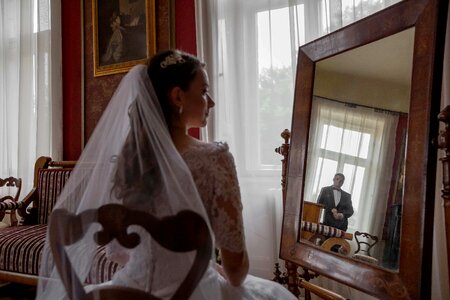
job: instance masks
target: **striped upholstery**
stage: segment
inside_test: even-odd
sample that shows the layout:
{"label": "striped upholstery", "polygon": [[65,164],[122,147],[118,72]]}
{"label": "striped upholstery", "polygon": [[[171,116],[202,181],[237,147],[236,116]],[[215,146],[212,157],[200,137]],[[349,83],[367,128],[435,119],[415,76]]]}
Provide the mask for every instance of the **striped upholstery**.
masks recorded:
{"label": "striped upholstery", "polygon": [[96,284],[111,280],[113,274],[119,269],[119,265],[111,261],[106,258],[105,250],[105,246],[97,248],[97,252],[94,258],[94,261],[92,265],[97,267],[92,268],[85,282],[91,284]]}
{"label": "striped upholstery", "polygon": [[2,229],[0,236],[0,270],[27,274],[30,275],[37,275],[39,270],[39,259],[41,255],[44,244],[47,225],[41,225],[15,226]]}
{"label": "striped upholstery", "polygon": [[322,235],[328,237],[332,237],[343,238],[345,234],[345,231],[340,230],[330,226],[315,223],[306,221],[301,221],[301,229],[305,231]]}
{"label": "striped upholstery", "polygon": [[[55,203],[70,175],[72,168],[62,168],[58,169],[40,169],[38,172],[38,183],[37,187],[38,199],[38,203],[34,204],[38,212],[38,225],[25,225],[2,228],[0,232],[0,272],[5,271],[38,276],[40,261],[44,246],[48,220]],[[86,282],[94,284],[104,282],[110,280],[112,276],[119,266],[106,258],[104,247],[99,247],[94,258],[93,267],[87,278]],[[23,202],[2,202],[0,205],[0,210],[15,209],[22,207]]]}
{"label": "striped upholstery", "polygon": [[38,213],[38,224],[47,224],[49,216],[57,199],[70,175],[72,169],[40,169],[38,176],[39,176],[37,189],[39,194]]}
{"label": "striped upholstery", "polygon": [[[44,246],[47,227],[46,223],[37,225],[17,226],[2,229],[0,236],[0,270],[37,276],[39,272],[40,260]],[[105,255],[104,247],[99,247],[95,256],[92,269],[87,279],[87,283],[99,283],[107,281],[111,279],[113,274],[119,267],[117,264],[107,259]]]}

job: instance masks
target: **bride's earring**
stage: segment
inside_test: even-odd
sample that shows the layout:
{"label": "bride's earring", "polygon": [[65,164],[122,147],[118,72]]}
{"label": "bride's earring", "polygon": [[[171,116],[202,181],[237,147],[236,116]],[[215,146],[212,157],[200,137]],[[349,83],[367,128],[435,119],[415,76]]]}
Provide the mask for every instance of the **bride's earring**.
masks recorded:
{"label": "bride's earring", "polygon": [[183,106],[180,106],[178,112],[180,116],[183,112]]}

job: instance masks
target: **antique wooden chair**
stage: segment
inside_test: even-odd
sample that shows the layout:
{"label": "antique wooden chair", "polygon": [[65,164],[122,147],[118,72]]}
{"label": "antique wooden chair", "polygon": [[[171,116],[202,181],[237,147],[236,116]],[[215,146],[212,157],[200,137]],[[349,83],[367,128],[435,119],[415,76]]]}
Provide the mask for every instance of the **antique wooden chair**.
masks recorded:
{"label": "antique wooden chair", "polygon": [[[8,191],[5,193],[0,193],[0,205],[3,209],[0,209],[0,223],[7,213],[10,217],[10,226],[17,226],[17,220],[16,211],[13,207],[15,203],[18,203],[22,185],[22,179],[20,178],[9,177],[4,179],[0,178],[0,188]],[[11,188],[14,193],[15,189],[15,194],[11,192]]]}
{"label": "antique wooden chair", "polygon": [[377,264],[378,260],[371,255],[371,251],[373,248],[378,242],[378,237],[365,232],[356,231],[354,234],[357,245],[357,249],[354,254],[352,258],[358,259],[372,263]]}
{"label": "antique wooden chair", "polygon": [[171,299],[188,299],[201,279],[209,263],[212,251],[212,240],[205,220],[197,214],[191,211],[184,210],[175,215],[159,219],[148,213],[129,209],[123,206],[115,204],[108,204],[96,209],[87,210],[78,215],[74,215],[61,208],[53,211],[49,225],[49,234],[50,246],[57,269],[65,288],[69,299],[123,299],[127,297],[134,300],[141,299],[159,300],[153,294],[136,289],[109,285],[96,288],[89,292],[85,291],[81,282],[73,269],[64,247],[80,240],[85,233],[79,224],[81,218],[87,224],[96,222],[101,224],[103,229],[95,235],[96,243],[100,245],[106,245],[115,238],[123,245],[128,248],[134,248],[140,243],[135,234],[127,234],[127,227],[131,225],[140,225],[163,247],[174,252],[184,252],[196,250],[195,259],[186,277]]}

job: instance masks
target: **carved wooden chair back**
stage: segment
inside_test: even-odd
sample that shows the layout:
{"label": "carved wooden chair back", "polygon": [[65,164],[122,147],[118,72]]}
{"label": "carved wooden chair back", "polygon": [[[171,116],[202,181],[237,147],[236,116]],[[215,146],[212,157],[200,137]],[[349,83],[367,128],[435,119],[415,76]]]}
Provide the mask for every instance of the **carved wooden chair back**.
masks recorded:
{"label": "carved wooden chair back", "polygon": [[209,264],[212,251],[212,241],[207,224],[201,216],[191,211],[181,211],[176,215],[159,219],[148,213],[129,209],[123,206],[115,204],[108,204],[96,209],[87,210],[77,215],[69,213],[64,209],[57,209],[53,211],[49,224],[49,236],[50,246],[57,269],[65,288],[69,299],[124,299],[126,298],[136,300],[140,299],[159,300],[159,298],[147,292],[132,288],[109,285],[97,288],[89,292],[85,292],[83,285],[73,269],[64,247],[80,240],[85,234],[86,226],[79,226],[80,219],[87,223],[96,222],[102,224],[102,230],[95,235],[96,243],[101,246],[106,245],[115,238],[123,245],[128,248],[134,248],[140,243],[133,234],[126,233],[129,225],[141,225],[162,247],[175,252],[186,252],[196,250],[196,255],[193,263],[186,277],[174,294],[171,299],[188,299],[201,279]]}
{"label": "carved wooden chair back", "polygon": [[372,256],[370,251],[376,245],[378,241],[378,237],[374,235],[368,234],[370,233],[356,231],[354,234],[355,239],[357,243],[357,249],[354,254],[361,254],[369,256]]}
{"label": "carved wooden chair back", "polygon": [[8,177],[4,179],[0,178],[0,187],[2,191],[0,194],[0,207],[1,205],[0,214],[0,222],[5,217],[5,213],[10,215],[10,222],[12,226],[17,225],[17,219],[15,209],[7,207],[13,202],[17,203],[19,201],[19,197],[21,192],[22,182],[21,178]]}

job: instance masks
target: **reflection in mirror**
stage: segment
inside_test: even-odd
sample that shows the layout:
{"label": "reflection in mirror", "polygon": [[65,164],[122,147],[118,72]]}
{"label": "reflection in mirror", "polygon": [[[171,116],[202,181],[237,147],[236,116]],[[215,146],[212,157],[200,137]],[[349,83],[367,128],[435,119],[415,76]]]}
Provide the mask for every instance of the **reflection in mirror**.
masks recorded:
{"label": "reflection in mirror", "polygon": [[[316,65],[309,137],[304,195],[305,204],[303,220],[322,223],[352,233],[368,233],[343,242],[352,249],[345,255],[391,269],[398,269],[404,167],[408,114],[410,100],[414,27],[383,39],[320,61]],[[324,241],[305,232],[301,237],[321,246]],[[319,209],[320,213],[310,220],[310,208]],[[327,247],[328,250],[343,253],[339,248]],[[345,181],[341,182],[342,176],[335,176],[336,172],[345,175]],[[370,252],[362,251],[370,247]],[[340,189],[332,189],[332,185]]]}

